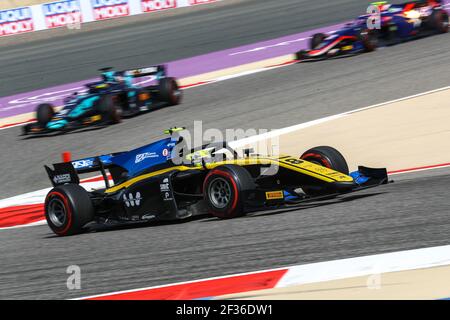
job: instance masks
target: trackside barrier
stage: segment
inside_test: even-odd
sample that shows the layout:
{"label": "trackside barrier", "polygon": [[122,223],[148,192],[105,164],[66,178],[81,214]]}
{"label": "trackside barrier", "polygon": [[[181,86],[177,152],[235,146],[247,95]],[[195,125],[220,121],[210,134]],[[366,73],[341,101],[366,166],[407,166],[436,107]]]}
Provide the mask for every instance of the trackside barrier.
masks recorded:
{"label": "trackside barrier", "polygon": [[0,11],[0,36],[8,36],[37,31],[62,27],[66,27],[72,29],[79,29],[83,23],[86,23],[135,15],[198,5],[223,1],[225,0],[62,0],[41,4],[10,9]]}

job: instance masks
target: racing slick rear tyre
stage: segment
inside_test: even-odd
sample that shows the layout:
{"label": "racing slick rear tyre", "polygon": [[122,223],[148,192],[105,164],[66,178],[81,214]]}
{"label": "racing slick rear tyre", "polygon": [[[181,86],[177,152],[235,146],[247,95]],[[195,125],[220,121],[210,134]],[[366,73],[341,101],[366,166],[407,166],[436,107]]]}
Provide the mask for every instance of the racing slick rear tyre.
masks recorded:
{"label": "racing slick rear tyre", "polygon": [[360,40],[363,45],[365,53],[366,52],[372,52],[376,50],[378,45],[378,41],[377,36],[374,32],[368,29],[364,29],[360,31],[358,35],[358,39]]}
{"label": "racing slick rear tyre", "polygon": [[324,33],[315,33],[310,40],[310,46],[311,50],[313,50],[317,48],[327,37]]}
{"label": "racing slick rear tyre", "polygon": [[59,236],[66,236],[78,234],[82,232],[85,225],[93,220],[94,216],[94,209],[90,198],[86,190],[80,186],[75,184],[68,184],[53,188],[47,195],[45,202],[45,216],[48,224],[52,231]]}
{"label": "racing slick rear tyre", "polygon": [[[326,167],[348,175],[349,171],[348,165],[344,157],[339,151],[334,148],[327,146],[318,146],[320,147],[315,147],[308,150],[301,155],[300,159],[304,160]],[[326,190],[322,190],[315,188],[302,187],[303,192],[310,196],[321,196],[325,195],[330,192]]]}
{"label": "racing slick rear tyre", "polygon": [[99,112],[102,117],[104,122],[108,124],[119,124],[122,120],[122,108],[118,105],[117,101],[118,97],[110,95],[100,97],[98,104]]}
{"label": "racing slick rear tyre", "polygon": [[53,105],[49,104],[39,104],[36,111],[36,116],[37,122],[41,127],[45,128],[47,124],[47,123],[51,121],[55,114],[54,108]]}
{"label": "racing slick rear tyre", "polygon": [[182,97],[182,91],[181,91],[177,82],[175,79],[176,78],[168,77],[160,80],[159,87],[159,97],[162,101],[166,102],[171,106],[180,104]]}
{"label": "racing slick rear tyre", "polygon": [[247,191],[255,190],[256,186],[249,172],[242,167],[235,165],[223,165],[211,170],[207,175],[204,181],[203,187],[204,197],[210,212],[212,215],[221,219],[229,219],[245,215],[244,206],[244,198]]}
{"label": "racing slick rear tyre", "polygon": [[431,23],[431,27],[439,33],[447,33],[449,30],[449,18],[448,13],[441,9],[439,10],[434,10],[430,18]]}

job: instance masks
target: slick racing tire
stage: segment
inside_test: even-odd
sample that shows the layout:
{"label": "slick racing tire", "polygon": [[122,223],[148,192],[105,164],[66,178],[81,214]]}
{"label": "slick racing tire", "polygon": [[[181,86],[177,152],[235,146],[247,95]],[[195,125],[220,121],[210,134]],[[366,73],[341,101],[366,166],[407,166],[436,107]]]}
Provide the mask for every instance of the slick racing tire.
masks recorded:
{"label": "slick racing tire", "polygon": [[446,11],[445,11],[441,9],[437,10],[434,10],[430,18],[431,26],[432,29],[439,33],[447,33],[449,30],[449,17]]}
{"label": "slick racing tire", "polygon": [[68,184],[53,188],[47,195],[45,202],[45,216],[50,229],[59,236],[67,236],[81,233],[85,225],[93,220],[94,214],[94,209],[90,198],[86,190],[80,186],[75,184]]}
{"label": "slick racing tire", "polygon": [[207,175],[204,181],[203,188],[204,198],[209,210],[210,214],[221,219],[229,219],[245,215],[244,204],[246,192],[256,189],[253,179],[248,171],[242,167],[234,165],[223,165],[211,170]]}
{"label": "slick racing tire", "polygon": [[348,165],[344,157],[339,151],[334,148],[327,146],[318,146],[320,147],[315,147],[308,150],[302,154],[301,159],[338,171],[347,175],[349,174],[349,170]]}
{"label": "slick racing tire", "polygon": [[105,95],[107,96],[102,96],[98,102],[98,106],[100,114],[104,122],[108,124],[119,124],[122,120],[122,108],[118,105],[117,101],[118,97],[111,95]]}
{"label": "slick racing tire", "polygon": [[168,77],[160,80],[159,87],[159,97],[162,101],[167,103],[171,106],[180,104],[182,97],[182,92],[177,82],[174,78],[170,77]]}
{"label": "slick racing tire", "polygon": [[311,50],[313,50],[317,48],[327,37],[324,33],[315,33],[310,40],[310,46]]}
{"label": "slick racing tire", "polygon": [[55,114],[54,108],[53,105],[49,104],[39,104],[36,111],[36,116],[37,122],[41,127],[45,128],[47,124],[47,123],[51,121]]}
{"label": "slick racing tire", "polygon": [[[301,155],[300,159],[304,160],[326,167],[348,175],[349,171],[348,165],[344,157],[339,151],[334,148],[327,146],[318,146],[320,147],[315,147],[308,150]],[[315,188],[311,188],[303,187],[303,191],[308,195],[313,196],[317,196],[326,195],[328,191]]]}
{"label": "slick racing tire", "polygon": [[368,29],[363,29],[359,32],[358,36],[359,42],[360,40],[363,45],[365,53],[366,52],[372,52],[376,50],[378,45],[378,41],[377,34],[374,32]]}

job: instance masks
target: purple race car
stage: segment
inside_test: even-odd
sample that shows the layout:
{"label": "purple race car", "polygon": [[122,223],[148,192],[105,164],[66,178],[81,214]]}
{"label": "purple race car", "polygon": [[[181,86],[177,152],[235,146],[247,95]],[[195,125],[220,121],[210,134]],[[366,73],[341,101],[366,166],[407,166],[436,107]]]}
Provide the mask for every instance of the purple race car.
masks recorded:
{"label": "purple race car", "polygon": [[347,24],[340,30],[328,34],[318,33],[313,35],[310,41],[310,50],[304,50],[297,52],[297,59],[301,61],[316,60],[345,55],[374,51],[380,44],[389,45],[401,41],[432,34],[447,33],[449,29],[449,17],[447,12],[443,7],[440,0],[423,0],[419,1],[410,1],[406,3],[393,5],[383,2],[372,3],[371,8],[375,11],[371,14],[366,14]]}

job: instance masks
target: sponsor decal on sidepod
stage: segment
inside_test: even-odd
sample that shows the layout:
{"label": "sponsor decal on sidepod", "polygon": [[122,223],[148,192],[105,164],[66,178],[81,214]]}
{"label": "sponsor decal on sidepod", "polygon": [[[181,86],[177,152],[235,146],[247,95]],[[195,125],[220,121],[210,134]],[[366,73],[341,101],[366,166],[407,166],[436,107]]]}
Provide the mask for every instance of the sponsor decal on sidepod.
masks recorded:
{"label": "sponsor decal on sidepod", "polygon": [[123,199],[127,207],[129,207],[140,206],[142,198],[140,192],[137,192],[135,196],[131,193],[128,194],[128,197],[125,193],[123,196]]}

